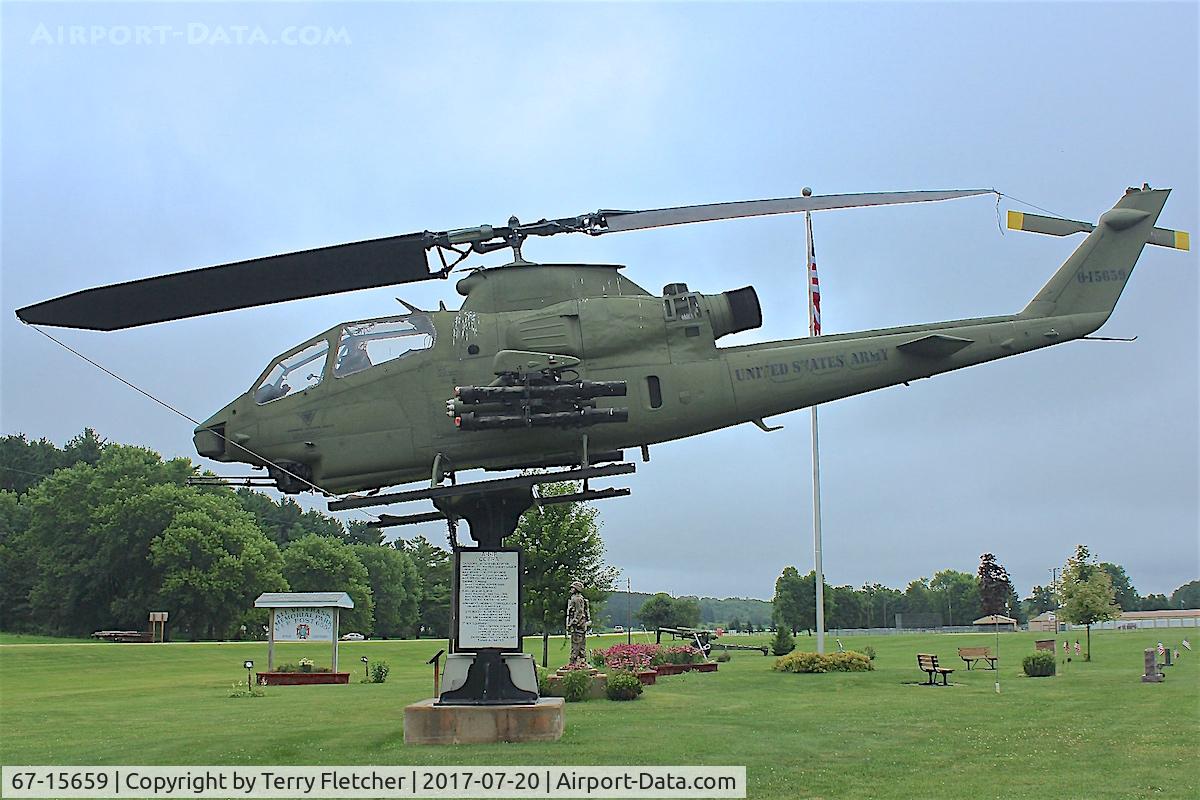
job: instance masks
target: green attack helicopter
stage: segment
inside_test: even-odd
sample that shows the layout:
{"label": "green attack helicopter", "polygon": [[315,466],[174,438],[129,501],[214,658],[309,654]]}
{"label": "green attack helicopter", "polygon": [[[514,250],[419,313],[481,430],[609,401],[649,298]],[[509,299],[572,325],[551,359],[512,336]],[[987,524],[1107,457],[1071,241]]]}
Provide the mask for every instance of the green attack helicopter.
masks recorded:
{"label": "green attack helicopter", "polygon": [[[1085,337],[1107,321],[1146,243],[1188,250],[1187,233],[1154,227],[1170,190],[1130,188],[1096,225],[1009,211],[1009,227],[1054,235],[1087,232],[1085,240],[1022,311],[1016,314],[722,347],[721,337],[761,326],[760,306],[753,287],[705,295],[676,282],[655,296],[630,280],[614,265],[527,263],[520,247],[528,237],[574,232],[592,235],[730,218],[962,197],[991,190],[815,196],[641,211],[603,211],[575,217],[398,236],[281,255],[91,289],[23,308],[16,313],[26,323],[111,330],[300,298],[448,276],[467,255],[512,248],[511,264],[473,271],[456,283],[464,301],[458,311],[409,309],[408,314],[351,322],[331,328],[275,358],[248,390],[194,429],[194,443],[200,456],[267,469],[267,480],[283,492],[348,493],[425,480],[435,487],[461,470],[569,467],[585,478],[593,465],[622,461],[624,449],[646,447],[751,421],[767,431],[766,417]],[[426,254],[436,249],[442,268],[431,272]]]}

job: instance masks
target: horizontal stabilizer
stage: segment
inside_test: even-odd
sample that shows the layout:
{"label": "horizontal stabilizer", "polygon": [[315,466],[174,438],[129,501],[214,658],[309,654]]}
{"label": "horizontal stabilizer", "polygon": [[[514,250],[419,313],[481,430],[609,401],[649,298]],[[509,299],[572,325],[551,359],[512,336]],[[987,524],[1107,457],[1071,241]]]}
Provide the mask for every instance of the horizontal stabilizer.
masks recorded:
{"label": "horizontal stabilizer", "polygon": [[[1091,233],[1096,226],[1090,223],[1032,214],[1009,210],[1007,216],[1008,229],[1019,230],[1057,236],[1064,236],[1076,233]],[[1147,243],[1182,250],[1190,250],[1190,238],[1187,232],[1155,227],[1152,231]]]}
{"label": "horizontal stabilizer", "polygon": [[975,340],[943,334],[932,334],[898,345],[899,350],[909,354],[926,358],[940,358],[947,357],[973,343]]}

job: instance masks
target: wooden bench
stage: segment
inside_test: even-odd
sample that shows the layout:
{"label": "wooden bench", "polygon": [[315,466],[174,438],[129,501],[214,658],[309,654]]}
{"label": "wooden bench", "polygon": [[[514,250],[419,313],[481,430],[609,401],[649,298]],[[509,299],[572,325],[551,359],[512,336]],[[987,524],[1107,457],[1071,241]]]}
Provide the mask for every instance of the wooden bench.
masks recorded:
{"label": "wooden bench", "polygon": [[929,679],[925,685],[936,685],[936,676],[941,675],[943,681],[942,685],[948,685],[948,675],[952,673],[954,669],[942,667],[938,666],[938,657],[934,654],[917,654],[919,668],[928,673]]}
{"label": "wooden bench", "polygon": [[996,657],[993,656],[989,647],[960,647],[958,650],[959,657],[967,664],[967,669],[970,670],[980,661],[986,661],[987,665],[984,669],[996,670]]}

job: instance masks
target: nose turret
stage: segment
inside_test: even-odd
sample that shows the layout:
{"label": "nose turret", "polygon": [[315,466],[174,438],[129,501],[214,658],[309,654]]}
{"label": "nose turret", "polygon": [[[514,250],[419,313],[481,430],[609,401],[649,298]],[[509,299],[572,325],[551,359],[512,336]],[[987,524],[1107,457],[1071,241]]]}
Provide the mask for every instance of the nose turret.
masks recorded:
{"label": "nose turret", "polygon": [[246,444],[249,438],[243,431],[245,424],[238,425],[238,413],[242,397],[226,406],[203,422],[194,429],[193,442],[197,453],[201,456],[222,462],[246,461],[245,450],[237,446]]}

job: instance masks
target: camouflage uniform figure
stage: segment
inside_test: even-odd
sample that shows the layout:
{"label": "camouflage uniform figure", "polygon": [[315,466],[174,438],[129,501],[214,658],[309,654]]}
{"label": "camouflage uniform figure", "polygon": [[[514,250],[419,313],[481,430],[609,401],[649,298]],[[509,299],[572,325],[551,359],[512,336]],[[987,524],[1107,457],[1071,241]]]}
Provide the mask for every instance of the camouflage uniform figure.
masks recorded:
{"label": "camouflage uniform figure", "polygon": [[586,632],[591,623],[589,601],[582,595],[583,587],[582,582],[576,581],[571,584],[571,595],[567,606],[566,627],[571,639],[571,646],[570,665],[586,665]]}

